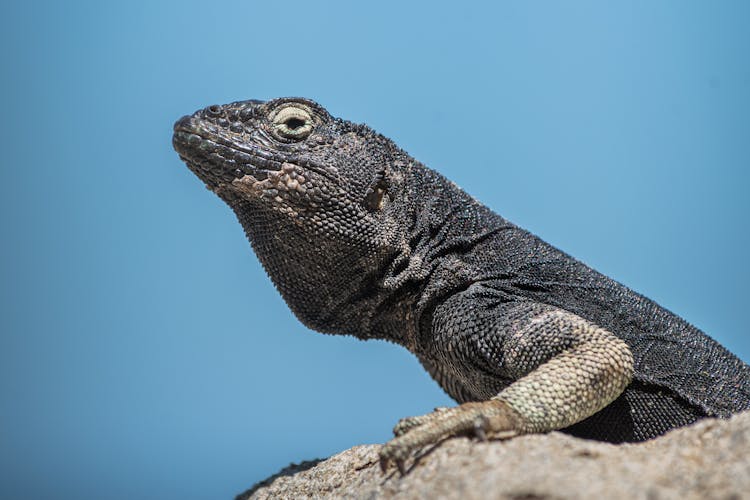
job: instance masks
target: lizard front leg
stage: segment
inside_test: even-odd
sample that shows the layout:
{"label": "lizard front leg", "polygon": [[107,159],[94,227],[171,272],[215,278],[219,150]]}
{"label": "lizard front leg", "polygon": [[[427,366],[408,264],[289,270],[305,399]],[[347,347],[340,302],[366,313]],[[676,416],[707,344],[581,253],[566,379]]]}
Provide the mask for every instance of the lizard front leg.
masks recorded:
{"label": "lizard front leg", "polygon": [[[403,420],[394,429],[396,437],[383,446],[380,453],[381,465],[385,471],[390,463],[395,462],[403,473],[403,463],[410,453],[424,446],[455,435],[473,434],[483,439],[487,437],[506,438],[521,434],[545,432],[566,427],[582,420],[602,409],[619,396],[630,382],[633,374],[633,357],[627,345],[610,332],[593,324],[574,314],[549,306],[521,304],[511,313],[521,317],[507,324],[507,331],[501,333],[502,372],[518,379],[489,400],[465,403],[457,407]],[[487,335],[498,335],[497,330]]]}

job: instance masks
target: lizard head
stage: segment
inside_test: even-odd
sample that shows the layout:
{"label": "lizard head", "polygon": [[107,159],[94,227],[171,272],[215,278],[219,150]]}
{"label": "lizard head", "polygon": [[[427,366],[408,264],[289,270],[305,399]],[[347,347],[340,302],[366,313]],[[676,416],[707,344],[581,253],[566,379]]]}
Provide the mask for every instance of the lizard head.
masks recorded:
{"label": "lizard head", "polygon": [[391,337],[383,323],[387,322],[380,306],[386,299],[386,290],[394,284],[393,277],[409,267],[407,228],[406,182],[413,161],[392,142],[365,126],[334,118],[316,102],[299,98],[282,98],[265,102],[252,100],[210,106],[180,120],[174,125],[173,146],[194,174],[234,210],[262,264],[287,303],[300,320],[311,328],[328,333],[348,333],[363,337]]}

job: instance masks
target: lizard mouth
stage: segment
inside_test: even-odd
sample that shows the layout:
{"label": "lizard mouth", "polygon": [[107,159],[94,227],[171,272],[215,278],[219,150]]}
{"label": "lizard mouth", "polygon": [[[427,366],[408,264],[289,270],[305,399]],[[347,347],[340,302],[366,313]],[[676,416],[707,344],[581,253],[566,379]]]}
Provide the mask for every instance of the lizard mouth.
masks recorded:
{"label": "lizard mouth", "polygon": [[210,131],[203,130],[200,120],[188,115],[181,118],[174,124],[173,146],[181,158],[193,172],[212,190],[223,189],[233,186],[247,193],[247,187],[261,188],[262,191],[277,188],[287,191],[295,191],[303,195],[307,189],[320,190],[308,182],[312,178],[318,178],[317,184],[338,185],[338,174],[335,168],[320,165],[308,158],[293,154],[275,152],[263,147],[265,140],[262,136],[253,137],[257,142],[245,141],[241,144]]}
{"label": "lizard mouth", "polygon": [[262,181],[268,178],[270,174],[280,172],[284,163],[263,150],[250,146],[239,147],[219,137],[207,137],[189,116],[185,116],[174,124],[173,147],[189,168],[211,188],[215,188],[223,184],[230,184],[237,179],[241,179],[248,175],[257,181]]}
{"label": "lizard mouth", "polygon": [[210,190],[221,196],[228,195],[232,197],[239,195],[247,199],[266,199],[278,205],[290,205],[302,210],[309,205],[320,206],[327,190],[326,185],[335,186],[335,173],[304,158],[300,158],[295,155],[275,153],[262,148],[262,138],[258,138],[258,143],[244,142],[240,145],[233,141],[201,128],[200,121],[186,115],[174,124],[173,147],[192,172],[198,176]]}

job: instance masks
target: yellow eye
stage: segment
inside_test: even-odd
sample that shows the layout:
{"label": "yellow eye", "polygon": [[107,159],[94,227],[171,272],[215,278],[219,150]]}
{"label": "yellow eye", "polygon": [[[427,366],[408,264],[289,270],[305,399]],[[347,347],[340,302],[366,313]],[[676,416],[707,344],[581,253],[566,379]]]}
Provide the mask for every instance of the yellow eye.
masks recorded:
{"label": "yellow eye", "polygon": [[272,125],[272,131],[278,136],[283,139],[300,140],[305,138],[311,133],[314,124],[312,115],[309,110],[301,106],[292,104],[283,107],[277,110],[271,117]]}

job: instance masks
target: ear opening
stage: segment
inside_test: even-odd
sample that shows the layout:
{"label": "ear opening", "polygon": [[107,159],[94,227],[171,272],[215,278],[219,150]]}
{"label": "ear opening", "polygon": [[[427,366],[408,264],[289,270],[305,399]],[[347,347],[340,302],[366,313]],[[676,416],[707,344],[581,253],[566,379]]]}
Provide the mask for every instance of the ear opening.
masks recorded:
{"label": "ear opening", "polygon": [[385,168],[377,173],[373,181],[367,190],[363,202],[366,209],[371,212],[376,212],[382,209],[388,193],[388,183]]}

